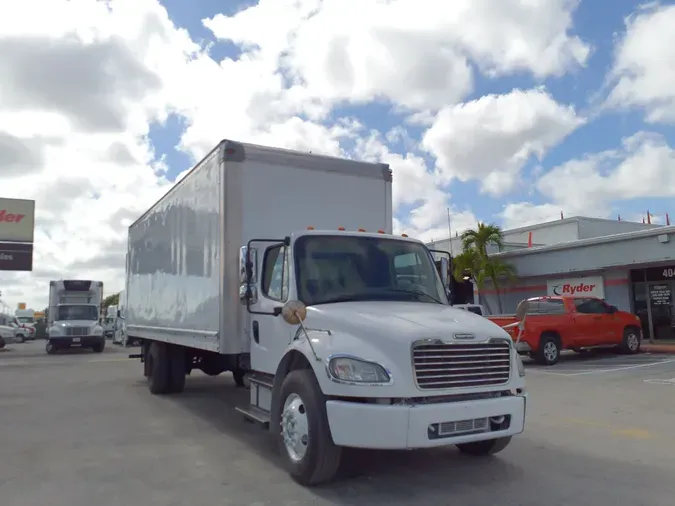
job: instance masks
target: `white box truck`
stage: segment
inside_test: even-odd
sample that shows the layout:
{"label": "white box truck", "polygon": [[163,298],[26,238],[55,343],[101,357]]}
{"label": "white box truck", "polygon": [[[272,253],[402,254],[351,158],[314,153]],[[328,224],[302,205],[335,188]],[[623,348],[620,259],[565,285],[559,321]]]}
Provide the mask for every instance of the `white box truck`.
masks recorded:
{"label": "white box truck", "polygon": [[105,346],[104,330],[100,321],[101,304],[103,299],[103,285],[102,281],[84,280],[59,280],[50,282],[49,293],[49,303],[47,323],[47,335],[46,350],[47,354],[53,354],[62,349],[66,349],[75,346],[85,348],[90,348],[95,352],[99,353],[103,351]]}
{"label": "white box truck", "polygon": [[290,475],[301,484],[312,485],[328,481],[336,475],[343,448],[416,449],[454,445],[467,454],[488,455],[504,449],[513,435],[523,432],[526,407],[525,371],[508,333],[487,319],[449,306],[446,294],[448,263],[444,257],[440,274],[430,250],[420,241],[392,235],[392,174],[388,166],[263,147],[224,140],[129,228],[126,319],[128,336],[142,340],[140,356],[152,394],[173,394],[184,390],[186,374],[196,368],[211,376],[231,370],[237,383],[250,388],[250,403],[236,410],[274,433]]}

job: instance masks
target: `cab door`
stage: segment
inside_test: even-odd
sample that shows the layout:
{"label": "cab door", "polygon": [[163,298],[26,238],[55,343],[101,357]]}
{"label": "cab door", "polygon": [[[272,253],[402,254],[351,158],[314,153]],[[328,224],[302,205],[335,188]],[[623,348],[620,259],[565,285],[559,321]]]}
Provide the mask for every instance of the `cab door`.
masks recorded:
{"label": "cab door", "polygon": [[296,331],[280,315],[280,309],[288,299],[290,286],[290,248],[284,242],[260,241],[250,241],[250,246],[255,253],[251,258],[254,265],[253,271],[255,282],[251,284],[251,296],[248,302],[246,318],[246,331],[251,343],[251,369],[273,375],[283,354],[291,341],[291,333]]}
{"label": "cab door", "polygon": [[582,335],[582,346],[599,346],[620,343],[620,338],[616,334],[616,326],[613,321],[614,317],[609,306],[599,299],[593,298],[573,298],[576,310],[575,319]]}

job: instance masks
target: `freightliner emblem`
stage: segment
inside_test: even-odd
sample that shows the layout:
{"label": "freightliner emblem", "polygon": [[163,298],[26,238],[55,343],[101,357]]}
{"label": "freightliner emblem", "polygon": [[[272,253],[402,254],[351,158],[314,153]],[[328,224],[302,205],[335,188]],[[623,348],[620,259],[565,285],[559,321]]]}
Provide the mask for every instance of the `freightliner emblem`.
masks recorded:
{"label": "freightliner emblem", "polygon": [[458,340],[468,340],[475,339],[475,335],[470,333],[457,333],[453,334],[454,338]]}

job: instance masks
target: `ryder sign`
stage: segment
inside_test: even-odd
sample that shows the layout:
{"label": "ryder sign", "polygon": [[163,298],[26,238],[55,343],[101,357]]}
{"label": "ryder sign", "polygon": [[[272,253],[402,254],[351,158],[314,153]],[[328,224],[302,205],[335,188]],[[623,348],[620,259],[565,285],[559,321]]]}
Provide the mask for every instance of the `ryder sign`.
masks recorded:
{"label": "ryder sign", "polygon": [[591,276],[587,277],[549,280],[547,282],[547,294],[550,296],[580,296],[595,297],[604,299],[605,295],[604,290],[604,284],[602,276]]}
{"label": "ryder sign", "polygon": [[34,239],[35,205],[35,201],[31,200],[12,199],[0,198],[0,241],[32,243]]}

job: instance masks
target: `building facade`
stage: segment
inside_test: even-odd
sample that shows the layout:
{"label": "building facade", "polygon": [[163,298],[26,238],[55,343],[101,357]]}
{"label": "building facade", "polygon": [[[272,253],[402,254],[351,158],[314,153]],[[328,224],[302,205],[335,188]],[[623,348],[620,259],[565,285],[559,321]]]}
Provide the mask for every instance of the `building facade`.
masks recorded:
{"label": "building facade", "polygon": [[[514,266],[518,275],[516,281],[506,282],[499,290],[487,285],[478,293],[474,286],[475,302],[483,303],[491,312],[513,313],[518,302],[526,298],[547,295],[580,295],[597,296],[622,310],[636,313],[641,319],[645,336],[660,339],[675,338],[675,226],[664,226],[578,217],[517,229],[504,231],[505,246],[502,252],[493,251],[490,255]],[[451,244],[454,255],[461,251],[461,238],[453,238],[452,242],[446,240],[429,243],[429,247],[449,251]]]}

